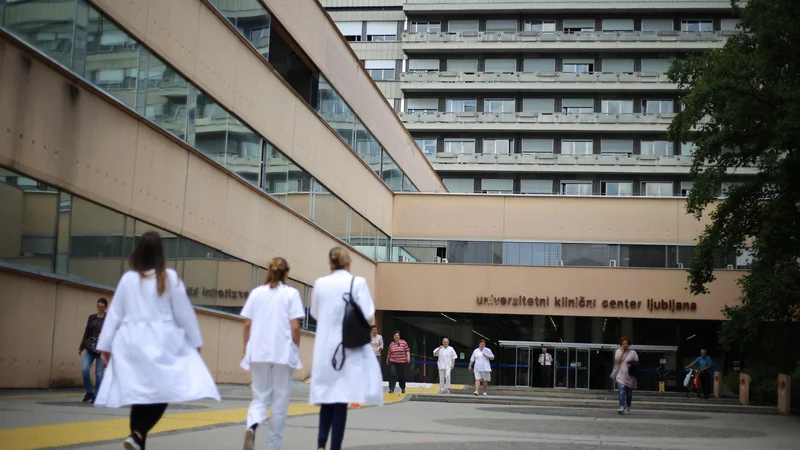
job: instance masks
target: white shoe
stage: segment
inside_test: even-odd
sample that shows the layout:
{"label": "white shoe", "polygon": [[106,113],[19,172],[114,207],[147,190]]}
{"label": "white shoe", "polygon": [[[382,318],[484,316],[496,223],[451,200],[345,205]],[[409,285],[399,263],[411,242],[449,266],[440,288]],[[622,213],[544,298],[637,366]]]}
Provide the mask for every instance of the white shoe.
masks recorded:
{"label": "white shoe", "polygon": [[254,446],[255,434],[254,430],[250,428],[246,429],[244,444],[243,446],[243,450],[254,450]]}
{"label": "white shoe", "polygon": [[625,413],[625,408],[621,407],[618,410],[618,414],[620,415],[624,415]]}
{"label": "white shoe", "polygon": [[488,396],[488,394],[489,393],[485,392],[484,391],[483,396]]}
{"label": "white shoe", "polygon": [[479,395],[478,391],[476,391],[472,394],[475,396],[478,396]]}
{"label": "white shoe", "polygon": [[141,447],[132,436],[130,436],[124,440],[124,449],[127,450],[141,450]]}
{"label": "white shoe", "polygon": [[629,415],[631,412],[631,411],[630,407],[625,407],[625,414]]}
{"label": "white shoe", "polygon": [[450,394],[450,390],[449,388],[445,390],[445,392],[446,394]]}

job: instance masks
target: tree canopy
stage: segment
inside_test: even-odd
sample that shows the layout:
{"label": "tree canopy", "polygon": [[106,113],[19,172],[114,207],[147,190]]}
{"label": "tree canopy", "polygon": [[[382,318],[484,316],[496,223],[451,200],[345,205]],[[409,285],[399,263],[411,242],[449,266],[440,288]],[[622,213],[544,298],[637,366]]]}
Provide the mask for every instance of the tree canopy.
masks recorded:
{"label": "tree canopy", "polygon": [[[742,290],[741,304],[727,307],[724,312],[729,320],[722,325],[721,338],[724,345],[750,349],[760,344],[777,330],[791,328],[800,318],[800,116],[800,0],[732,0],[735,16],[740,19],[740,34],[730,37],[724,47],[673,61],[668,77],[680,86],[683,109],[669,126],[670,139],[696,143],[692,168],[693,186],[687,199],[687,211],[699,218],[705,213],[710,213],[710,223],[701,235],[691,260],[688,277],[691,293],[704,294],[714,279],[714,269],[721,256],[749,250],[752,256],[751,270],[738,281]],[[746,168],[754,168],[756,173],[729,190],[727,198],[717,201],[716,196],[722,181]]]}

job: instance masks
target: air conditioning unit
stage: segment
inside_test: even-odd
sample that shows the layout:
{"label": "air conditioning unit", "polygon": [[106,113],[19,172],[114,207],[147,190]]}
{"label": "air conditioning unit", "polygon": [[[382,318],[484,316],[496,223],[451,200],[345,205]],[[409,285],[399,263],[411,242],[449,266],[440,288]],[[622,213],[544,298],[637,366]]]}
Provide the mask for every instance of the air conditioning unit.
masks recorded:
{"label": "air conditioning unit", "polygon": [[440,263],[442,262],[442,258],[438,256],[435,256],[434,259],[434,263]]}
{"label": "air conditioning unit", "polygon": [[563,266],[564,264],[563,265],[563,260],[557,260],[556,265],[559,266]]}
{"label": "air conditioning unit", "polygon": [[403,255],[399,255],[399,262],[409,262],[409,258],[407,256]]}
{"label": "air conditioning unit", "polygon": [[682,269],[684,268],[683,263],[677,263],[677,268]]}
{"label": "air conditioning unit", "polygon": [[734,268],[734,266],[729,264],[727,266],[728,271],[729,270],[733,270]]}
{"label": "air conditioning unit", "polygon": [[617,261],[615,260],[609,260],[609,267],[617,267]]}
{"label": "air conditioning unit", "polygon": [[212,252],[207,252],[207,258],[212,259],[214,258],[214,253]]}
{"label": "air conditioning unit", "polygon": [[447,264],[448,263],[448,259],[446,258],[441,258],[441,263]]}

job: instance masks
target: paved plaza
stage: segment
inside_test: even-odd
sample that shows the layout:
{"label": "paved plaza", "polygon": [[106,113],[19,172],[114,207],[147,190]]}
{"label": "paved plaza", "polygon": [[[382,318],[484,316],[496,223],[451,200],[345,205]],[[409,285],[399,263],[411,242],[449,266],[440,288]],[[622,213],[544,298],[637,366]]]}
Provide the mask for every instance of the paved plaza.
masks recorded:
{"label": "paved plaza", "polygon": [[[381,408],[366,406],[350,409],[345,445],[349,449],[409,450],[480,449],[506,450],[529,449],[555,450],[626,449],[796,449],[800,438],[800,418],[774,415],[688,411],[635,410],[631,416],[619,416],[612,407],[587,408],[552,406],[543,401],[541,406],[523,406],[496,404],[498,397],[479,398],[467,403],[410,401],[437,392],[435,385],[408,388],[408,395],[386,393],[387,404]],[[0,449],[12,450],[43,448],[92,449],[121,449],[121,438],[127,434],[127,409],[101,409],[80,403],[81,394],[74,390],[6,392],[0,394]],[[148,449],[241,449],[244,418],[249,400],[249,389],[244,386],[220,386],[224,401],[172,405],[148,442]],[[308,384],[294,383],[284,449],[315,449],[318,409],[306,404]],[[264,432],[258,434],[257,449],[264,446]]]}

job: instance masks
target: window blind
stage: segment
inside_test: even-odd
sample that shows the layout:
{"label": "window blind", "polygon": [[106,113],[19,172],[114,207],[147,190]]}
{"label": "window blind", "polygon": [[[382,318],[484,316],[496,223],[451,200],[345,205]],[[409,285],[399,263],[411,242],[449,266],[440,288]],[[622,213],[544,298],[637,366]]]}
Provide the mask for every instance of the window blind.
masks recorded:
{"label": "window blind", "polygon": [[603,19],[602,26],[604,31],[634,31],[634,19]]}
{"label": "window blind", "polygon": [[523,64],[524,72],[555,72],[555,59],[525,59]]}
{"label": "window blind", "polygon": [[476,59],[447,59],[447,71],[466,72],[477,72],[478,62]]}
{"label": "window blind", "polygon": [[554,106],[554,99],[523,99],[523,112],[540,113],[552,113],[555,111]]}
{"label": "window blind", "polygon": [[516,20],[486,20],[486,31],[517,31],[518,24]]}
{"label": "window blind", "polygon": [[591,99],[563,99],[562,102],[563,107],[594,107],[594,101]]}
{"label": "window blind", "polygon": [[407,110],[423,109],[432,110],[438,110],[438,99],[433,98],[431,99],[406,99],[407,106]]}
{"label": "window blind", "polygon": [[674,23],[672,19],[642,19],[642,31],[652,32],[661,31],[670,31],[674,30]]}
{"label": "window blind", "polygon": [[440,66],[440,60],[436,59],[408,59],[408,66],[409,70],[439,70]]}
{"label": "window blind", "polygon": [[632,72],[634,71],[634,59],[602,59],[602,71],[605,72],[617,73]]}
{"label": "window blind", "polygon": [[592,19],[568,19],[564,20],[563,27],[566,28],[593,28],[596,22]]}
{"label": "window blind", "polygon": [[478,20],[449,20],[448,23],[448,32],[452,32],[477,31],[479,30]]}
{"label": "window blind", "polygon": [[367,35],[397,35],[397,22],[367,22]]}
{"label": "window blind", "polygon": [[553,153],[554,145],[554,139],[532,139],[522,139],[522,153]]}
{"label": "window blind", "polygon": [[641,62],[642,72],[654,72],[665,73],[669,68],[671,62],[667,59],[642,59]]}
{"label": "window blind", "polygon": [[601,142],[601,153],[633,153],[633,140],[604,139],[603,139]]}
{"label": "window blind", "polygon": [[513,191],[513,179],[481,179],[481,190],[488,191]]}
{"label": "window blind", "polygon": [[493,73],[498,72],[503,73],[516,72],[516,59],[486,59],[485,62],[485,72]]}
{"label": "window blind", "polygon": [[395,69],[395,60],[365,60],[365,69]]}
{"label": "window blind", "polygon": [[521,188],[520,192],[523,194],[553,194],[553,184],[552,180],[521,180]]}
{"label": "window blind", "polygon": [[359,22],[335,22],[341,33],[345,36],[362,36],[362,22],[358,21]]}
{"label": "window blind", "polygon": [[725,19],[721,19],[721,30],[724,31],[731,31],[736,30],[736,26],[740,23],[738,19],[727,18],[727,19],[723,18]]}
{"label": "window blind", "polygon": [[466,178],[443,178],[443,181],[449,192],[454,193],[474,193],[474,179]]}

